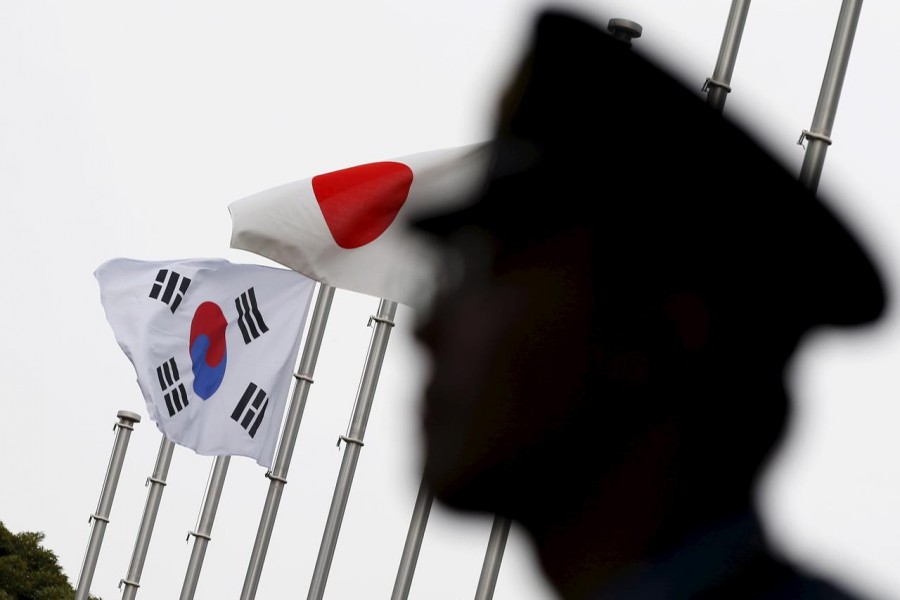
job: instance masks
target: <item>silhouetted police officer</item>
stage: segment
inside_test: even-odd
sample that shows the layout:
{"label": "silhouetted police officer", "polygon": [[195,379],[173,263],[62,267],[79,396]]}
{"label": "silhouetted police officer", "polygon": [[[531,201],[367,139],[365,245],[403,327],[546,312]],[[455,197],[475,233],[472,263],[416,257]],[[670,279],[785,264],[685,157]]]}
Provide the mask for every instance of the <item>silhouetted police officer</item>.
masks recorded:
{"label": "silhouetted police officer", "polygon": [[418,227],[444,244],[448,256],[444,287],[421,326],[420,337],[431,358],[431,375],[423,402],[426,482],[446,506],[509,516],[533,537],[545,574],[564,598],[661,599],[704,598],[846,598],[840,589],[789,564],[770,549],[753,507],[753,490],[760,469],[782,434],[789,410],[783,379],[785,365],[804,333],[817,326],[866,324],[881,315],[885,301],[882,283],[870,259],[832,212],[743,131],[638,52],[587,21],[551,10],[538,18],[530,46],[500,105],[492,164],[482,192],[467,208],[419,221]]}

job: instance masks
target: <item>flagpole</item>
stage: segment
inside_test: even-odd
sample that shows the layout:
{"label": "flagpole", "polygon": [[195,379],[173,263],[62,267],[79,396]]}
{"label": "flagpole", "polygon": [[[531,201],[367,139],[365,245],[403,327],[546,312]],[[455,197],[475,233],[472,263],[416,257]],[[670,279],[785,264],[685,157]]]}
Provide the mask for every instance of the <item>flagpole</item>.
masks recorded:
{"label": "flagpole", "polygon": [[[474,600],[490,600],[493,596],[511,525],[511,519],[499,515],[495,515],[483,564]],[[608,21],[607,29],[613,36],[631,47],[634,39],[642,36],[642,25],[628,19],[614,18]],[[746,18],[746,7],[742,9],[743,17],[738,20],[739,26],[737,30],[738,39],[743,27],[743,23]],[[741,0],[735,0],[731,10],[734,14],[736,5],[742,3]],[[713,83],[718,84],[718,80],[714,82],[707,78],[707,84]],[[734,58],[729,58],[731,65],[733,69]],[[720,53],[720,62],[724,59]],[[746,0],[745,4],[749,5],[749,0]],[[728,21],[733,21],[731,15]],[[726,76],[730,77],[730,70]]]}
{"label": "flagpole", "polygon": [[[422,497],[425,489],[421,487],[409,532],[400,569],[395,584],[393,600],[405,600],[408,594],[414,565],[417,557],[433,496]],[[489,600],[493,595],[497,580],[511,525],[511,521],[507,518],[496,515],[494,519],[487,549],[476,593],[475,600]],[[630,19],[614,18],[608,21],[607,29],[613,36],[631,47],[633,39],[642,36],[642,26]],[[743,27],[743,22],[746,18],[746,9],[744,7],[738,37]],[[735,0],[735,4],[739,4],[742,0]],[[734,59],[730,59],[732,68]]]}
{"label": "flagpole", "polygon": [[427,522],[433,502],[433,495],[428,489],[423,478],[415,502],[414,509],[393,590],[391,600],[406,600],[408,597],[414,572],[424,535]]}
{"label": "flagpole", "polygon": [[146,484],[150,485],[141,523],[126,578],[120,580],[119,587],[125,586],[122,596],[123,600],[132,600],[136,597],[151,535],[154,527],[172,456],[175,444],[163,435],[161,442],[155,466],[152,475],[148,478]]}
{"label": "flagpole", "polygon": [[511,525],[510,519],[496,515],[493,522],[482,570],[476,591],[475,600],[491,600],[495,589],[499,571],[508,537]]}
{"label": "flagpole", "polygon": [[749,9],[750,0],[733,0],[728,17],[717,61],[712,77],[707,78],[703,86],[703,91],[707,91],[707,103],[721,113],[723,110],[727,95],[731,90],[730,84],[738,52]]}
{"label": "flagpole", "polygon": [[96,512],[90,516],[89,521],[93,522],[91,535],[79,578],[75,596],[75,600],[85,600],[89,597],[90,587],[96,566],[97,560],[104,536],[122,467],[133,427],[141,418],[137,413],[121,410],[116,414],[119,420],[114,426],[116,437],[100,498]]}
{"label": "flagpole", "polygon": [[195,538],[191,556],[179,600],[191,600],[195,593],[200,572],[208,543],[211,539],[210,537],[231,456],[216,456],[213,466],[209,484],[205,496],[197,530],[189,532],[188,537],[193,536]]}
{"label": "flagpole", "polygon": [[359,390],[347,434],[339,438],[338,444],[343,440],[346,444],[333,498],[309,590],[308,600],[321,600],[333,557],[343,516],[346,506],[354,473],[361,448],[374,394],[397,307],[397,302],[380,299],[377,316],[370,317],[369,326],[375,323],[374,329]]}
{"label": "flagpole", "polygon": [[298,372],[294,374],[295,383],[282,435],[273,467],[266,475],[270,483],[257,534],[241,593],[241,600],[251,600],[255,598],[262,570],[284,487],[305,406],[310,388],[313,382],[313,376],[334,294],[335,288],[320,283],[316,302],[301,359]]}
{"label": "flagpole", "polygon": [[818,188],[827,148],[832,142],[830,137],[849,60],[850,53],[862,6],[862,0],[843,0],[824,77],[810,130],[803,130],[798,142],[801,146],[805,139],[808,143],[799,178],[806,187],[815,192]]}
{"label": "flagpole", "polygon": [[[483,564],[475,596],[475,600],[490,600],[493,595],[497,580],[511,525],[511,521],[507,518],[495,515]],[[639,23],[623,18],[613,18],[608,20],[607,29],[615,38],[632,47],[634,39],[641,37],[643,29]]]}

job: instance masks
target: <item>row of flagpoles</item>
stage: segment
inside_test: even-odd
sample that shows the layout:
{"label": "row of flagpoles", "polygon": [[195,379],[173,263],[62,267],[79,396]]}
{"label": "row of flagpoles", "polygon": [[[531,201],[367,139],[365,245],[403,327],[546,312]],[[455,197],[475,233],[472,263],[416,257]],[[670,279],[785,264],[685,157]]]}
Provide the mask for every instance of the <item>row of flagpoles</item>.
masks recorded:
{"label": "row of flagpoles", "polygon": [[[326,277],[318,280],[316,300],[286,407],[277,448],[271,468],[266,472],[269,486],[240,598],[250,600],[255,598],[295,446],[335,290]],[[398,303],[381,297],[377,312],[368,323],[374,328],[348,430],[337,443],[345,443],[343,456],[307,599],[318,600],[323,597],[358,459],[364,443],[366,427]],[[863,0],[843,0],[811,128],[803,131],[798,143],[807,145],[799,180],[811,190],[817,190],[845,75]],[[76,600],[87,600],[132,429],[142,418],[135,413],[122,410],[117,415],[115,442],[97,508],[90,518],[92,528],[76,591]],[[148,479],[147,499],[128,572],[120,582],[125,600],[136,598],[175,443],[163,435],[152,475]],[[230,454],[215,457],[196,530],[189,532],[194,541],[180,599],[189,600],[194,596],[229,464]],[[704,84],[708,103],[719,112],[723,111],[751,1],[733,0],[713,75]],[[457,184],[459,193],[467,191],[483,163],[482,144],[459,150],[439,151],[406,158],[410,164],[421,158],[420,171],[434,170],[435,189],[446,189],[447,179]],[[418,491],[391,598],[401,600],[407,599],[433,500],[423,480]],[[493,595],[511,523],[498,515],[494,520],[475,597],[479,600],[489,600]],[[640,35],[640,25],[613,19],[609,30],[629,38]],[[246,248],[279,261],[281,257],[256,248]],[[419,188],[419,196],[428,198],[433,189]],[[447,165],[459,160],[455,171]],[[317,191],[314,177],[311,181],[313,193]],[[232,247],[241,247],[233,238]],[[464,171],[467,177],[454,177]],[[304,272],[288,261],[287,265]]]}

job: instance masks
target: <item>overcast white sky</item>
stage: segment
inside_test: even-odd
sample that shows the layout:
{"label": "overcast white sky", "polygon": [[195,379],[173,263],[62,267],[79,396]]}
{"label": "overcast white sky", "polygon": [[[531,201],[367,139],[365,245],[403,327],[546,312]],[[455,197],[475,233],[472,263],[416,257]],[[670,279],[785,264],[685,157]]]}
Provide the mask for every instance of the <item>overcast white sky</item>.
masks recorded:
{"label": "overcast white sky", "polygon": [[[518,0],[426,3],[409,0],[298,2],[169,1],[135,3],[104,1],[0,1],[0,199],[7,215],[0,243],[4,275],[2,356],[4,417],[0,437],[0,518],[12,531],[41,530],[75,585],[112,447],[117,410],[141,413],[130,443],[92,588],[106,600],[116,598],[129,564],[161,435],[146,414],[132,368],[105,321],[93,270],[110,257],[157,260],[208,256],[269,265],[264,259],[230,247],[229,202],[278,184],[357,164],[483,140],[488,135],[495,97],[529,30],[538,2]],[[785,551],[878,598],[900,598],[900,445],[896,369],[900,355],[900,330],[892,307],[878,327],[851,332],[821,332],[807,339],[789,372],[796,408],[788,439],[769,471],[759,497],[766,523]],[[424,362],[410,335],[414,316],[402,306],[392,332],[325,595],[329,599],[390,598],[419,482],[416,399]],[[900,210],[895,145],[900,133],[897,69],[899,7],[891,1],[864,5],[819,190],[868,242],[883,267],[891,295],[896,296],[900,260]],[[371,334],[367,321],[379,299],[337,290],[257,597],[264,600],[306,596],[342,456],[334,443],[347,427]],[[804,154],[796,139],[810,127],[840,7],[840,0],[797,0],[752,4],[725,112],[741,119],[797,173]],[[645,28],[635,46],[660,55],[697,91],[714,69],[730,3],[725,0],[620,0],[579,3],[579,10],[603,26],[611,16],[635,20]],[[195,526],[212,460],[180,447],[175,451],[138,597],[153,599],[178,597],[192,547],[184,536]],[[195,598],[238,598],[269,481],[253,460],[233,458]],[[462,516],[434,506],[410,597],[455,600],[473,597],[490,529],[490,517]],[[513,528],[494,598],[545,600],[552,598],[519,531]],[[678,139],[646,139],[647,154],[677,153]],[[741,189],[709,190],[698,180],[697,190],[731,201]],[[597,85],[615,85],[597,68]]]}

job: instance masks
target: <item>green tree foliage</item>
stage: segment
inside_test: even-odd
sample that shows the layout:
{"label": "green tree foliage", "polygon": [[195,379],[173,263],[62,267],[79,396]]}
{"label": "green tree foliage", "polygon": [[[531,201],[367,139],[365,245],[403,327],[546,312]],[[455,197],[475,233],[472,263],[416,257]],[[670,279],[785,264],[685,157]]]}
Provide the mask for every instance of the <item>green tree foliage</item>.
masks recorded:
{"label": "green tree foliage", "polygon": [[[57,554],[41,545],[45,535],[41,532],[22,532],[14,535],[0,521],[0,600],[69,600],[74,598],[75,591],[58,563]],[[91,600],[101,600],[92,595]]]}

